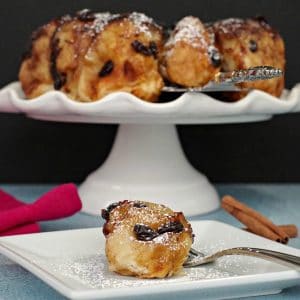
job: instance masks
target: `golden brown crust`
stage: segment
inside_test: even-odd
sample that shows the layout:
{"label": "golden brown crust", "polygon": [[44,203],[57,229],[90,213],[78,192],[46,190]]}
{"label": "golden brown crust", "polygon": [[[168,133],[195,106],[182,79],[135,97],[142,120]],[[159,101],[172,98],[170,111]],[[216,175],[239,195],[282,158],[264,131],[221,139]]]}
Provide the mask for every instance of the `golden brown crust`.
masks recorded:
{"label": "golden brown crust", "polygon": [[[142,14],[135,13],[123,15],[112,15],[108,13],[93,14],[88,11],[84,11],[73,17],[64,18],[43,26],[48,28],[52,23],[56,24],[47,33],[32,42],[32,55],[26,57],[21,66],[19,77],[26,96],[32,99],[53,88],[67,93],[69,97],[81,101],[94,101],[114,91],[123,91],[132,93],[138,97],[150,101],[156,101],[163,86],[163,80],[158,71],[157,53],[162,48],[162,30],[149,18]],[[40,68],[47,76],[40,76]],[[138,42],[143,46],[133,47]],[[46,84],[46,88],[40,87]],[[43,42],[43,47],[39,46]],[[36,59],[40,57],[44,59]]]}
{"label": "golden brown crust", "polygon": [[[285,71],[285,47],[282,38],[263,18],[249,19],[230,19],[219,21],[205,27],[198,18],[189,16],[180,20],[164,46],[162,28],[155,24],[153,20],[142,14],[136,13],[120,15],[113,15],[109,13],[101,13],[95,14],[88,10],[83,10],[72,17],[67,15],[46,24],[33,33],[31,46],[20,67],[19,78],[26,97],[30,99],[35,98],[46,92],[54,89],[63,91],[72,99],[85,102],[95,101],[110,93],[117,91],[128,92],[148,101],[157,101],[164,84],[162,76],[169,82],[188,87],[203,86],[215,77],[219,70],[230,71],[257,66],[266,65],[277,67]],[[260,89],[279,98],[284,87],[284,77],[274,79],[240,84],[242,87]],[[225,98],[235,101],[245,96],[247,92],[225,93]]]}
{"label": "golden brown crust", "polygon": [[24,92],[27,97],[33,98],[37,97],[46,92],[52,90],[53,82],[52,77],[50,71],[50,58],[51,48],[50,46],[51,38],[57,27],[57,21],[53,21],[41,27],[32,34],[32,38],[30,46],[25,56],[19,71],[19,78]]}
{"label": "golden brown crust", "polygon": [[192,242],[192,231],[191,227],[182,214],[174,212],[165,206],[143,201],[129,201],[125,200],[104,211],[103,216],[107,219],[103,229],[106,238],[106,253],[110,270],[123,275],[130,275],[142,278],[161,278],[171,276],[180,270],[189,252]]}
{"label": "golden brown crust", "polygon": [[[138,44],[148,49],[151,42],[157,46],[158,50],[161,48],[162,36],[160,31],[153,32],[149,35],[143,32],[137,33],[134,23],[129,19],[125,18],[121,22],[118,20],[108,24],[101,34],[96,37],[87,53],[81,69],[81,77],[79,81],[79,98],[85,100],[87,94],[93,99],[97,99],[101,96],[117,90],[122,91],[129,92],[145,100],[154,101],[158,98],[160,91],[163,86],[163,81],[158,71],[158,62],[154,55],[146,55],[142,52],[137,52],[133,45]],[[112,72],[107,76],[101,77],[97,76],[99,72],[108,61],[113,61],[114,67]],[[123,34],[121,39],[120,34]]]}
{"label": "golden brown crust", "polygon": [[209,34],[200,20],[196,17],[188,16],[179,21],[174,29],[165,45],[161,59],[161,71],[165,78],[169,81],[176,84],[188,87],[203,86],[213,79],[216,74],[218,73],[220,64],[220,57],[218,52],[213,43]]}
{"label": "golden brown crust", "polygon": [[[223,58],[221,67],[223,71],[230,71],[258,66],[271,66],[279,68],[284,71],[285,67],[285,48],[284,43],[279,33],[272,28],[263,18],[257,18],[255,19],[229,19],[216,22],[211,28],[214,32],[217,47],[220,51]],[[241,87],[258,89],[266,92],[279,98],[284,88],[284,77],[269,80],[245,83],[241,84]],[[231,93],[226,95],[233,100],[237,100],[245,96],[247,92]]]}

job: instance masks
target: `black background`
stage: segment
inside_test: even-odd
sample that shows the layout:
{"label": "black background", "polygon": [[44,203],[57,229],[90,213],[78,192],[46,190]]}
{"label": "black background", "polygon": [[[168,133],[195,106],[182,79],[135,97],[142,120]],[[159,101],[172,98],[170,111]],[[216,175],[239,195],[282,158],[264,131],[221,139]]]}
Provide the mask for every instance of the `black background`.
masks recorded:
{"label": "black background", "polygon": [[[143,12],[166,24],[171,24],[185,15],[194,14],[206,22],[229,17],[249,17],[262,14],[280,31],[286,42],[287,54],[287,87],[291,87],[300,80],[297,73],[300,69],[299,51],[300,41],[299,36],[300,20],[298,16],[300,1],[263,0],[244,1],[228,0],[224,1],[210,0],[193,1],[185,0],[178,1],[172,0],[137,0],[133,1],[115,0],[78,0],[48,1],[28,0],[12,1],[1,1],[0,24],[0,57],[1,61],[0,84],[2,86],[17,79],[20,58],[31,32],[37,27],[54,17],[67,13],[72,13],[86,7],[98,11],[126,12],[135,10]],[[200,125],[178,126],[178,130],[184,150],[191,163],[210,177],[215,182],[300,182],[299,160],[300,146],[300,114],[276,116],[268,122],[228,125]],[[80,182],[92,170],[98,167],[105,159],[112,145],[117,128],[115,125],[66,124],[37,121],[13,114],[0,114],[0,182],[54,182],[71,181]]]}

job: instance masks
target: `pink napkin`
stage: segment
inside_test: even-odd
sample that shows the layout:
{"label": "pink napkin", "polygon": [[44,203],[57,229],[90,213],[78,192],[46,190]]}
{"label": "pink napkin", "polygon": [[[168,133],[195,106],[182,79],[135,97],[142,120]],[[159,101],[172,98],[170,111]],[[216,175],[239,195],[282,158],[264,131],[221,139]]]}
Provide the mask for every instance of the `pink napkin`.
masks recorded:
{"label": "pink napkin", "polygon": [[[23,205],[25,204],[23,203],[7,193],[1,190],[0,191],[0,216],[3,211],[5,211],[10,210]],[[7,230],[2,232],[0,232],[0,236],[10,235],[28,233],[32,233],[39,232],[40,228],[38,224],[36,223],[29,223],[31,224],[20,225]],[[0,224],[1,222],[1,217],[0,219]]]}
{"label": "pink napkin", "polygon": [[75,184],[64,184],[51,190],[43,195],[33,203],[29,204],[26,204],[22,202],[5,192],[0,190],[0,236],[18,234],[39,232],[40,228],[36,221],[52,220],[65,217],[70,216],[79,211],[82,206]]}

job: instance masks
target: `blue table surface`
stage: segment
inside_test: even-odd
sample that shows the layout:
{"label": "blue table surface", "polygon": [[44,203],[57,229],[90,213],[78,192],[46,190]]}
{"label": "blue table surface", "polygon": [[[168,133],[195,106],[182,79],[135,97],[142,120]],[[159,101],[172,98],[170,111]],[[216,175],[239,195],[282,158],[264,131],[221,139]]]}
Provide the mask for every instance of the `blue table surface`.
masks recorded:
{"label": "blue table surface", "polygon": [[[231,194],[258,210],[267,216],[277,224],[288,224],[293,223],[300,227],[300,184],[218,184],[217,189],[220,195]],[[10,300],[61,299],[66,299],[57,292],[33,275],[18,265],[9,260],[0,254],[0,299]],[[42,231],[51,231],[95,227],[102,225],[100,218],[87,215],[82,213],[79,213],[71,217],[55,221],[41,223]],[[1,185],[1,187],[21,200],[29,203],[32,202],[42,194],[52,188],[53,185],[7,185]],[[251,297],[251,299],[258,299],[275,300],[284,299],[289,300],[296,299],[300,299],[300,281],[299,285],[285,290],[280,294],[269,296]],[[191,220],[218,220],[236,226],[241,226],[236,220],[222,210],[218,210],[210,214],[191,218]],[[289,246],[300,248],[300,238],[290,240]]]}

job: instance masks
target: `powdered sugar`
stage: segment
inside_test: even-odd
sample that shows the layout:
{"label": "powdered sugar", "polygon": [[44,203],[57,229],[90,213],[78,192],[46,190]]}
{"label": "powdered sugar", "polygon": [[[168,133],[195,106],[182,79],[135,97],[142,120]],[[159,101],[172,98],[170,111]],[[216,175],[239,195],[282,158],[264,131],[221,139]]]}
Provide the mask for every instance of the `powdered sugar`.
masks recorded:
{"label": "powdered sugar", "polygon": [[157,244],[167,244],[165,243],[169,242],[169,234],[167,233],[163,233],[165,234],[160,235],[153,239],[153,242]]}
{"label": "powdered sugar", "polygon": [[[122,18],[130,20],[133,24],[135,28],[137,34],[142,33],[147,34],[145,35],[151,36],[152,34],[150,29],[150,25],[152,25],[160,30],[162,28],[156,24],[153,19],[149,17],[142,13],[134,12],[128,14],[112,14],[109,12],[102,12],[100,13],[94,13],[93,15],[94,19],[92,23],[85,25],[87,30],[90,30],[90,33],[94,35],[101,33],[107,24],[114,20],[118,18]],[[85,9],[78,13],[84,14],[88,12],[89,10]],[[121,22],[122,24],[122,19]]]}
{"label": "powdered sugar", "polygon": [[214,26],[219,30],[225,34],[232,34],[232,32],[236,32],[236,31],[241,29],[244,26],[245,22],[243,19],[235,18],[230,18],[228,19],[227,19],[216,22]]}
{"label": "powdered sugar", "polygon": [[97,34],[101,33],[106,25],[112,20],[120,16],[117,14],[112,14],[108,12],[104,12],[102,13],[96,13],[95,15],[95,19],[92,25],[91,24],[91,29]]}
{"label": "powdered sugar", "polygon": [[196,48],[206,48],[207,46],[207,42],[204,36],[205,29],[204,26],[198,18],[190,16],[188,16],[179,21],[169,39],[166,44],[166,47],[171,46],[177,43],[177,42],[184,41]]}
{"label": "powdered sugar", "polygon": [[224,259],[220,260],[217,264],[205,266],[198,268],[185,269],[179,274],[170,278],[158,279],[139,279],[132,277],[121,276],[108,270],[108,267],[105,255],[100,253],[97,255],[72,257],[72,258],[65,257],[61,258],[52,258],[51,262],[42,260],[35,259],[35,263],[45,266],[52,272],[75,282],[78,287],[92,289],[99,289],[103,290],[112,288],[135,287],[152,286],[161,284],[182,283],[186,283],[203,279],[214,279],[230,277],[239,275],[231,272],[231,271],[224,267],[228,260]]}
{"label": "powdered sugar", "polygon": [[152,18],[149,17],[142,13],[134,12],[132,12],[128,17],[129,20],[133,22],[135,26],[138,33],[143,33],[149,36],[151,36],[152,35],[149,25],[152,25],[158,28],[158,29],[162,29],[157,25]]}

